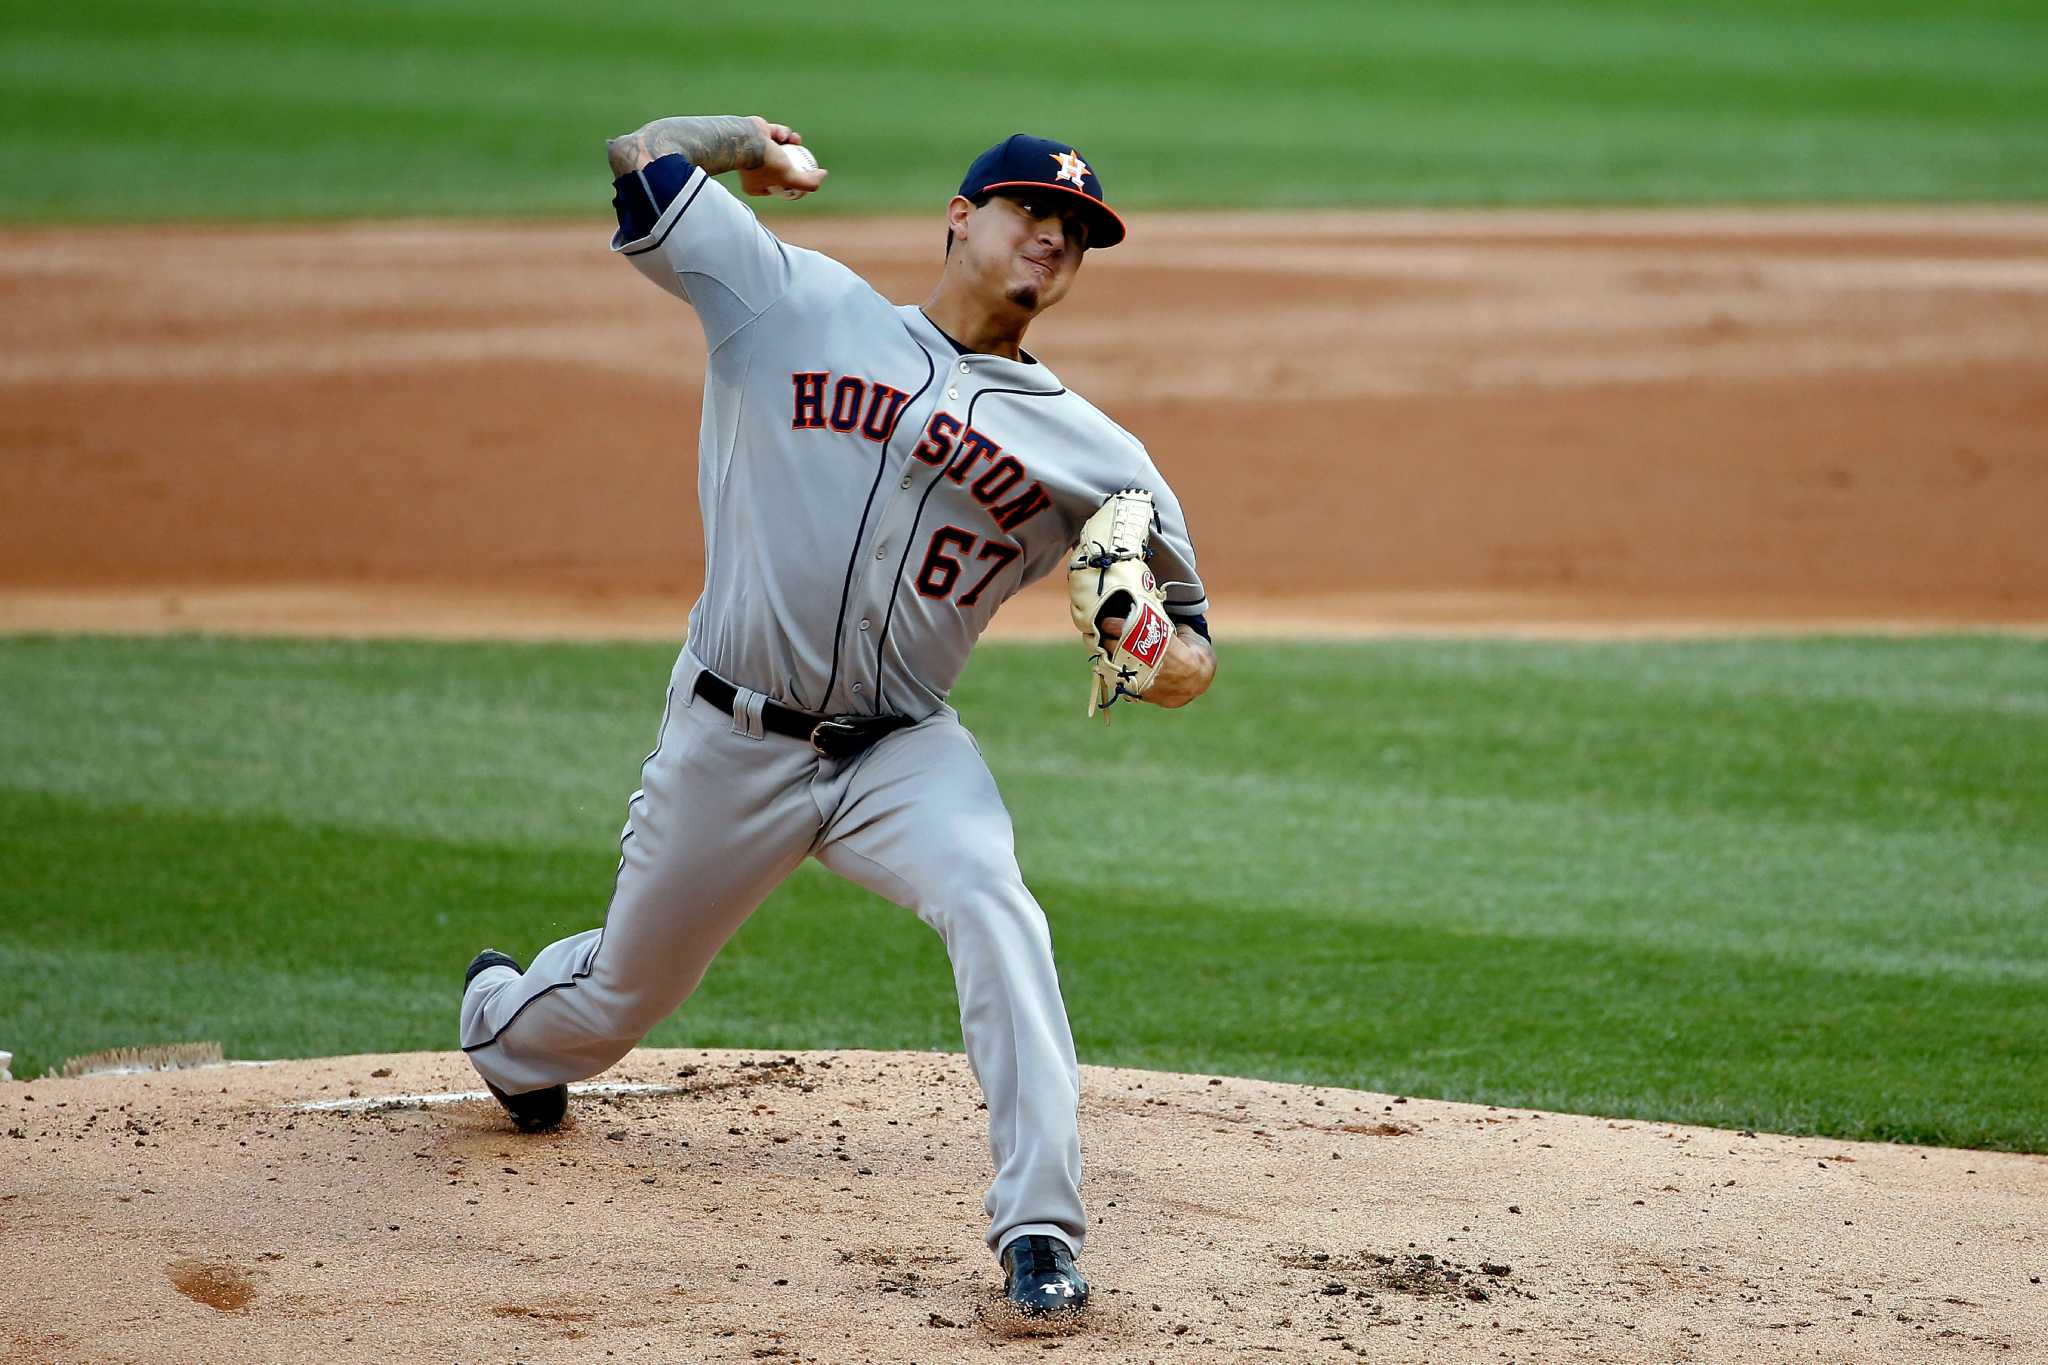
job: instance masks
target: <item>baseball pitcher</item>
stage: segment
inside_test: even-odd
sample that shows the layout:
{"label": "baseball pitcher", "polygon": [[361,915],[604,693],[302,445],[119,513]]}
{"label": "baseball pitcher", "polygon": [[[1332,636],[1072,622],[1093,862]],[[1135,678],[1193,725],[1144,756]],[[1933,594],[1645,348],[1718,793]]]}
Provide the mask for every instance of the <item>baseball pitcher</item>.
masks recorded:
{"label": "baseball pitcher", "polygon": [[1029,324],[1070,290],[1086,255],[1125,238],[1093,167],[1069,144],[1016,134],[977,156],[945,211],[945,254],[937,285],[922,305],[894,306],[838,261],[779,241],[716,177],[733,171],[746,194],[801,197],[827,180],[795,130],[756,117],[662,118],[610,142],[620,257],[694,311],[710,347],[697,448],[706,578],[670,681],[656,746],[629,801],[615,888],[602,926],[546,946],[528,967],[488,949],[469,965],[459,1019],[463,1049],[520,1128],[541,1131],[565,1117],[568,1083],[606,1070],[690,995],[724,942],[806,857],[915,913],[943,937],[956,981],[965,1051],[986,1099],[995,1176],[984,1203],[1008,1298],[1029,1313],[1078,1311],[1089,1292],[1073,1261],[1084,1245],[1077,1064],[1044,916],[1018,872],[1009,814],[976,745],[946,700],[978,636],[1006,598],[1056,568],[1067,573],[1075,623],[1090,648],[1090,712],[1130,699],[1177,708],[1203,693],[1215,673],[1203,589],[1180,505],[1139,442],[1072,391],[1022,345]]}

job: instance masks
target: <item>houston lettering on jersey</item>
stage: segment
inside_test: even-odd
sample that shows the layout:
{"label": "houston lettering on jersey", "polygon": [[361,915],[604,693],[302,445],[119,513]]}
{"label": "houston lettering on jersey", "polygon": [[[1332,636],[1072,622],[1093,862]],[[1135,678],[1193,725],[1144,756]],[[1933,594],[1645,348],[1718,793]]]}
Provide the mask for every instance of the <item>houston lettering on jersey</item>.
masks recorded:
{"label": "houston lettering on jersey", "polygon": [[[963,427],[959,419],[940,409],[933,414],[913,455],[926,464],[944,467],[944,478],[968,488],[976,500],[987,507],[999,527],[1011,532],[1052,505],[1050,497],[1036,480],[1013,498],[1008,496],[1029,477],[1028,469],[1016,456],[1005,453],[997,443],[973,427]],[[977,473],[974,465],[985,460],[986,466]]]}
{"label": "houston lettering on jersey", "polygon": [[906,393],[891,386],[853,376],[844,376],[828,386],[832,376],[827,372],[797,372],[792,375],[794,394],[792,430],[827,429],[845,434],[858,430],[864,438],[879,444],[888,439],[909,397]]}
{"label": "houston lettering on jersey", "polygon": [[[966,488],[1005,532],[1014,531],[1053,504],[1041,483],[1031,480],[1026,465],[989,437],[943,410],[934,412],[912,454],[923,463],[945,469],[944,477]],[[792,373],[793,397],[792,430],[859,431],[865,438],[880,443],[887,441],[909,397],[902,391],[881,383],[852,376],[833,377],[830,372],[802,371]]]}

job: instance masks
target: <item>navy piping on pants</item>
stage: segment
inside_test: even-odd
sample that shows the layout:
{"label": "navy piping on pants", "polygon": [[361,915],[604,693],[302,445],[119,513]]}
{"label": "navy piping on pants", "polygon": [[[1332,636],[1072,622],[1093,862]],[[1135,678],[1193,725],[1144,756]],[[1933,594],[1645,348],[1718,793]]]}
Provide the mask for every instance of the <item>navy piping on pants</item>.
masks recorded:
{"label": "navy piping on pants", "polygon": [[[573,974],[568,981],[554,983],[528,998],[491,1037],[477,1044],[462,1047],[465,1054],[477,1051],[495,1044],[500,1036],[535,1002],[560,989],[572,988],[592,973],[605,939],[602,926],[598,938],[581,970]],[[642,769],[661,753],[672,712],[675,689],[672,683],[668,690],[661,724],[658,731],[656,748],[643,759]],[[635,797],[629,800],[629,823],[620,840],[622,852],[619,867],[615,874],[613,890],[607,905],[605,921],[607,927],[612,904],[616,901],[618,882],[624,867],[624,844],[635,833],[630,824],[631,805],[644,793],[636,792]]]}

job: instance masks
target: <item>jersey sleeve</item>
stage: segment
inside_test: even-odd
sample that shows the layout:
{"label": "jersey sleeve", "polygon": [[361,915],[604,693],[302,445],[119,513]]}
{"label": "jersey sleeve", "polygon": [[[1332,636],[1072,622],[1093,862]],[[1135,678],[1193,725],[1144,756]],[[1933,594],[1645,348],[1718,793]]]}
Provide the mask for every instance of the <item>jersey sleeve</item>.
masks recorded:
{"label": "jersey sleeve", "polygon": [[1179,500],[1147,458],[1142,478],[1134,485],[1152,489],[1158,524],[1153,540],[1152,571],[1165,596],[1167,614],[1178,622],[1194,625],[1207,636],[1208,599],[1198,571],[1192,538]]}
{"label": "jersey sleeve", "polygon": [[680,155],[672,153],[614,181],[614,204],[619,226],[610,246],[652,282],[689,303],[697,311],[712,350],[772,305],[788,290],[791,266],[787,248],[722,184]]}

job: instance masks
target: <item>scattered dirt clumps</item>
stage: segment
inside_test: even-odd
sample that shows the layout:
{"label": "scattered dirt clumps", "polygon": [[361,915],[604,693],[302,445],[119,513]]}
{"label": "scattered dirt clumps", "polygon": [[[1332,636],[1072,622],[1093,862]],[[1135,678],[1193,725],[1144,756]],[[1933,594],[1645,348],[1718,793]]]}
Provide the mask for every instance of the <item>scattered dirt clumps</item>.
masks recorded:
{"label": "scattered dirt clumps", "polygon": [[963,1058],[947,1054],[682,1052],[642,1050],[573,1097],[570,1122],[549,1135],[518,1134],[458,1054],[406,1054],[0,1084],[0,1130],[18,1130],[0,1203],[0,1274],[35,1286],[0,1327],[0,1361],[193,1361],[650,1358],[708,1362],[1001,1361],[1045,1349],[1078,1361],[1601,1360],[1925,1359],[2013,1361],[2048,1334],[2048,1158],[1739,1134],[1232,1079],[1084,1067],[1082,1123],[1091,1229],[1081,1265],[1094,1297],[1077,1321],[1022,1319],[1001,1298],[996,1264],[982,1244],[987,1115]]}

